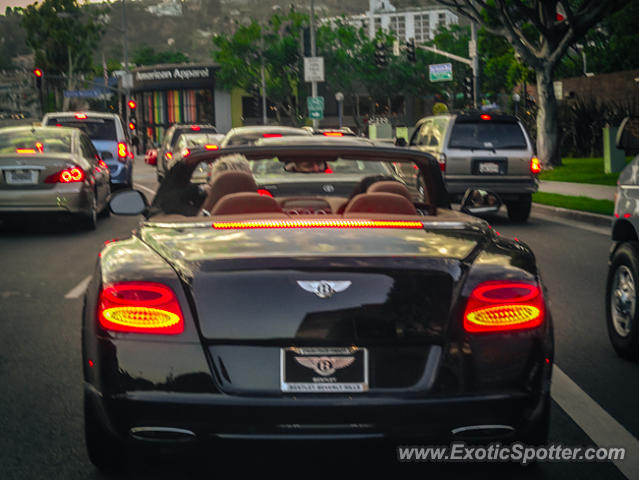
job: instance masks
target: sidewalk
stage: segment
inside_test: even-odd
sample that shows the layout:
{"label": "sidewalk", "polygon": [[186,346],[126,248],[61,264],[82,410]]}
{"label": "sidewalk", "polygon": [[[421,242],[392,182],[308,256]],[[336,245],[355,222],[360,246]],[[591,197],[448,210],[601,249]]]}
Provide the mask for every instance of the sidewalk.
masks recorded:
{"label": "sidewalk", "polygon": [[598,199],[614,201],[615,194],[616,190],[616,186],[610,186],[590,184],[563,182],[551,181],[540,181],[539,191],[542,192],[573,196],[583,196],[595,199]]}

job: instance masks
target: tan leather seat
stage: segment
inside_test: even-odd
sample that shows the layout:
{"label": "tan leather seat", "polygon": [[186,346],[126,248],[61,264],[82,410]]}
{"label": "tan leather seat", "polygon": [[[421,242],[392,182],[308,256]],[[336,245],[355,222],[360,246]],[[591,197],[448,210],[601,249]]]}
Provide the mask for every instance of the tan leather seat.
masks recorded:
{"label": "tan leather seat", "polygon": [[409,191],[405,185],[397,181],[382,181],[374,183],[367,188],[367,193],[378,193],[382,192],[387,193],[392,193],[400,195],[404,197],[412,203],[411,195]]}
{"label": "tan leather seat", "polygon": [[202,214],[211,213],[218,201],[223,197],[230,194],[244,192],[248,192],[257,193],[257,186],[251,173],[235,170],[221,173],[213,178],[209,185],[208,196],[202,204],[200,212]]}
{"label": "tan leather seat", "polygon": [[255,192],[241,192],[226,195],[218,200],[211,211],[211,216],[220,215],[236,215],[256,213],[280,213],[285,216],[284,212],[275,199],[271,197],[261,195]]}
{"label": "tan leather seat", "polygon": [[344,215],[350,215],[358,213],[372,213],[387,214],[410,215],[419,215],[413,204],[403,196],[393,193],[363,193],[355,196],[349,203],[344,211]]}

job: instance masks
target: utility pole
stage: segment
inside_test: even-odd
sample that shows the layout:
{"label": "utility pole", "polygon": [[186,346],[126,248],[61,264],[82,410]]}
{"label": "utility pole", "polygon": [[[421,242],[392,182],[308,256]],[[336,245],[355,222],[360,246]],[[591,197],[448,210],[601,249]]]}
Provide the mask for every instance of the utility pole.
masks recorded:
{"label": "utility pole", "polygon": [[[130,74],[129,68],[128,53],[128,41],[127,26],[126,7],[125,0],[122,0],[122,22],[124,53],[124,64],[127,86],[125,89],[125,95],[126,99],[125,102],[128,102],[130,94],[130,89],[128,85]],[[127,125],[129,121],[129,115],[128,108],[125,108],[125,121]],[[121,102],[118,102],[120,106],[121,108]]]}
{"label": "utility pole", "polygon": [[[314,13],[314,0],[311,0],[310,25],[310,30],[311,52],[311,57],[316,57],[316,41],[315,36]],[[317,82],[313,80],[312,85],[312,97],[318,97]],[[316,129],[319,127],[319,120],[313,118],[313,128]]]}
{"label": "utility pole", "polygon": [[265,125],[267,124],[266,97],[266,86],[265,77],[264,54],[264,40],[262,27],[260,24],[260,39],[261,45],[260,49],[261,69],[261,78],[262,116],[262,124]]}
{"label": "utility pole", "polygon": [[472,61],[473,83],[473,105],[475,109],[478,107],[479,87],[479,67],[477,49],[477,43],[478,39],[477,30],[477,22],[471,22],[471,40],[473,47],[472,52],[469,52]]}

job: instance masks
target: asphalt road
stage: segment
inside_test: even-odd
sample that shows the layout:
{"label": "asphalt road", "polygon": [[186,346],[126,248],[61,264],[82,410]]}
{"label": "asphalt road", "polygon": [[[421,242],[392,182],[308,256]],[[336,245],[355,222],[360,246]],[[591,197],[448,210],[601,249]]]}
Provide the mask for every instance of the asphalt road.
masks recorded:
{"label": "asphalt road", "polygon": [[[106,477],[93,468],[86,456],[83,437],[80,326],[83,281],[92,273],[99,250],[105,241],[127,236],[140,219],[113,216],[100,219],[96,232],[83,232],[64,222],[34,222],[15,229],[0,229],[0,386],[0,479],[89,479]],[[639,437],[639,381],[639,365],[618,359],[608,341],[604,320],[604,290],[610,241],[607,230],[579,223],[535,215],[526,225],[510,225],[503,213],[489,220],[504,235],[518,238],[533,247],[550,295],[556,335],[556,367],[553,390],[551,442],[571,446],[623,446],[634,448]],[[214,478],[222,467],[232,467],[234,475],[262,475],[266,472],[300,476],[314,476],[322,472],[335,477],[353,476],[377,478],[388,473],[404,478],[560,478],[635,478],[639,450],[619,468],[611,463],[542,463],[526,468],[511,465],[471,464],[448,465],[380,463],[379,457],[394,455],[391,448],[381,451],[361,446],[354,452],[350,446],[337,446],[328,453],[311,445],[296,448],[296,461],[281,454],[283,448],[271,445],[265,450],[244,450],[244,443],[236,453],[214,452],[202,459],[147,461],[128,474],[115,478],[171,478],[189,476],[196,478]],[[136,184],[148,194],[156,188],[155,173],[138,156],[135,174]]]}

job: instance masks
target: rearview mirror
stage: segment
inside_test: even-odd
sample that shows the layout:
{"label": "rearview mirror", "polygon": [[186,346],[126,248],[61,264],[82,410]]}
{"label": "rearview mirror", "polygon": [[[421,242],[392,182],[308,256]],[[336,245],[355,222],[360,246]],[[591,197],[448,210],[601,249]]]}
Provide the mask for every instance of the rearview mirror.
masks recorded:
{"label": "rearview mirror", "polygon": [[634,154],[639,153],[639,117],[634,116],[630,117],[626,117],[622,122],[617,133],[616,140],[616,147],[619,149],[624,151],[628,154]]}
{"label": "rearview mirror", "polygon": [[135,190],[125,190],[113,194],[109,201],[109,207],[112,213],[119,215],[123,215],[132,216],[144,213],[148,207],[148,201],[142,192]]}
{"label": "rearview mirror", "polygon": [[502,205],[501,199],[494,193],[489,191],[469,188],[465,193],[461,203],[461,212],[473,215],[484,214],[497,213]]}

